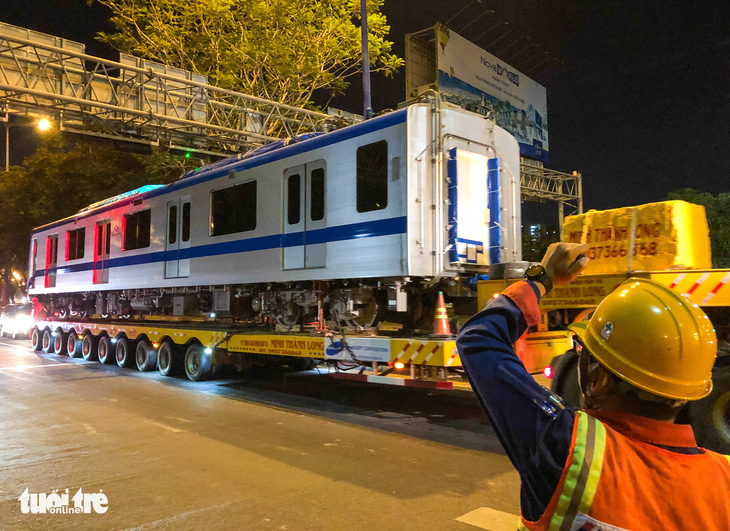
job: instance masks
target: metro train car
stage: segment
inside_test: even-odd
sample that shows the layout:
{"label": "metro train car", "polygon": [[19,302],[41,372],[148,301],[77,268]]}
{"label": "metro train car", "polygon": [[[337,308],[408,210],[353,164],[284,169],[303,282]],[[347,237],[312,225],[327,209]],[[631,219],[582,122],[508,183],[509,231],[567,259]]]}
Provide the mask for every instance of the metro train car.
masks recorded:
{"label": "metro train car", "polygon": [[172,185],[144,187],[94,204],[69,217],[39,227],[32,232],[29,266],[29,294],[39,297],[60,318],[171,316],[211,319],[262,320],[286,326],[326,319],[362,328],[372,327],[382,318],[404,323],[409,330],[431,325],[436,294],[463,279],[488,272],[490,264],[518,261],[521,257],[519,155],[517,140],[491,120],[431,97],[393,112],[325,134],[313,134],[263,147],[245,156],[235,156],[188,172]]}

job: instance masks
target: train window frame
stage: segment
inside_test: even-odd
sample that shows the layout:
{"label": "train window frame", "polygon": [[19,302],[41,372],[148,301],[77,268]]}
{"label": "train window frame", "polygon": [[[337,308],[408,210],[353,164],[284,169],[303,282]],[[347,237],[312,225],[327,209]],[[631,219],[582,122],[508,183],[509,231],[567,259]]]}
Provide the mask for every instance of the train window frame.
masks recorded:
{"label": "train window frame", "polygon": [[66,233],[65,260],[67,261],[83,259],[85,254],[85,227],[80,227],[76,229],[68,230]]}
{"label": "train window frame", "polygon": [[[215,237],[250,232],[256,229],[258,222],[258,185],[256,179],[251,179],[240,183],[222,188],[211,190],[209,197],[209,237]],[[218,211],[230,217],[220,219],[225,223],[218,223],[217,229],[215,215]],[[220,209],[220,206],[234,203],[235,208]],[[222,199],[217,210],[216,202],[218,198]],[[253,189],[246,192],[246,188],[252,185]],[[242,199],[249,203],[235,202]],[[240,191],[241,196],[237,195]]]}
{"label": "train window frame", "polygon": [[358,213],[363,213],[386,209],[388,204],[388,141],[380,140],[375,142],[358,146],[356,154],[356,209]]}
{"label": "train window frame", "polygon": [[[141,210],[123,215],[122,246],[122,251],[128,251],[147,248],[151,245],[151,208]],[[131,228],[134,228],[134,233],[130,232]],[[142,221],[141,230],[140,232],[140,221]],[[107,248],[111,243],[107,241]]]}

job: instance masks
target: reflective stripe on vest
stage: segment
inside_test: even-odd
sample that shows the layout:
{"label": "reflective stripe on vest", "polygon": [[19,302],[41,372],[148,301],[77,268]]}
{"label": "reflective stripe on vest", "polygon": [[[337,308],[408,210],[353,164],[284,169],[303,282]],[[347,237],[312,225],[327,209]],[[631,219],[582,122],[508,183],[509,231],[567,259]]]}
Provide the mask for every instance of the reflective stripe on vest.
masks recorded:
{"label": "reflective stripe on vest", "polygon": [[[602,423],[579,409],[576,413],[577,430],[571,463],[567,472],[555,511],[548,525],[548,530],[555,531],[569,531],[573,522],[579,513],[589,515],[602,470],[606,443],[606,430]],[[528,529],[520,518],[518,529],[523,530]]]}
{"label": "reflective stripe on vest", "polygon": [[589,515],[602,469],[606,442],[606,433],[604,425],[583,411],[577,411],[577,432],[572,462],[565,480],[555,513],[551,519],[549,529],[561,530],[569,530],[578,512]]}

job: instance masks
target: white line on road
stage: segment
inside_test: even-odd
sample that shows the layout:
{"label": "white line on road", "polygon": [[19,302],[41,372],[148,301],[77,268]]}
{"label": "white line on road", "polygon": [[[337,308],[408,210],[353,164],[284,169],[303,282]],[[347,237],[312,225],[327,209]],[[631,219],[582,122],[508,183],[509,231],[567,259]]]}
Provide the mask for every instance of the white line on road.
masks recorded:
{"label": "white line on road", "polygon": [[74,365],[66,363],[53,363],[51,364],[25,365],[20,365],[9,367],[0,367],[0,371],[22,371],[27,369],[47,367],[65,366],[69,367]]}
{"label": "white line on road", "polygon": [[170,524],[174,522],[184,520],[189,516],[198,513],[209,511],[217,511],[224,507],[232,504],[234,502],[228,502],[221,504],[193,510],[167,518],[146,523],[130,529],[130,531],[134,531],[157,527],[162,524]]}
{"label": "white line on road", "polygon": [[183,430],[171,427],[164,424],[153,421],[146,421],[146,423],[165,429],[172,432],[177,433],[185,431],[186,430]]}
{"label": "white line on road", "polygon": [[518,524],[519,516],[509,513],[500,511],[486,507],[481,507],[457,518],[455,520],[489,531],[512,531],[516,529]]}

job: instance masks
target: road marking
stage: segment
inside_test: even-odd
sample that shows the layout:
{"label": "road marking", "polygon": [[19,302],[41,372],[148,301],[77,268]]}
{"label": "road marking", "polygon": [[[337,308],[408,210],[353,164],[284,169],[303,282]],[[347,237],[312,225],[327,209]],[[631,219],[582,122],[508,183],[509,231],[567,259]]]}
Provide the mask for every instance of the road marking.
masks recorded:
{"label": "road marking", "polygon": [[172,432],[177,433],[185,431],[186,430],[183,430],[171,427],[164,424],[153,421],[146,421],[147,423],[167,430]]}
{"label": "road marking", "polygon": [[51,364],[26,365],[21,365],[9,367],[0,367],[0,370],[21,371],[28,369],[44,367],[68,366],[74,366],[67,363],[55,363]]}
{"label": "road marking", "polygon": [[514,531],[518,526],[519,516],[509,513],[500,511],[486,507],[481,507],[457,518],[455,520],[489,531]]}
{"label": "road marking", "polygon": [[213,511],[217,513],[223,508],[232,504],[234,502],[230,501],[222,504],[195,509],[178,515],[142,524],[129,530],[130,531],[137,531],[146,529],[155,528],[162,524],[171,524],[177,522],[185,521],[187,517],[193,515],[204,512]]}

